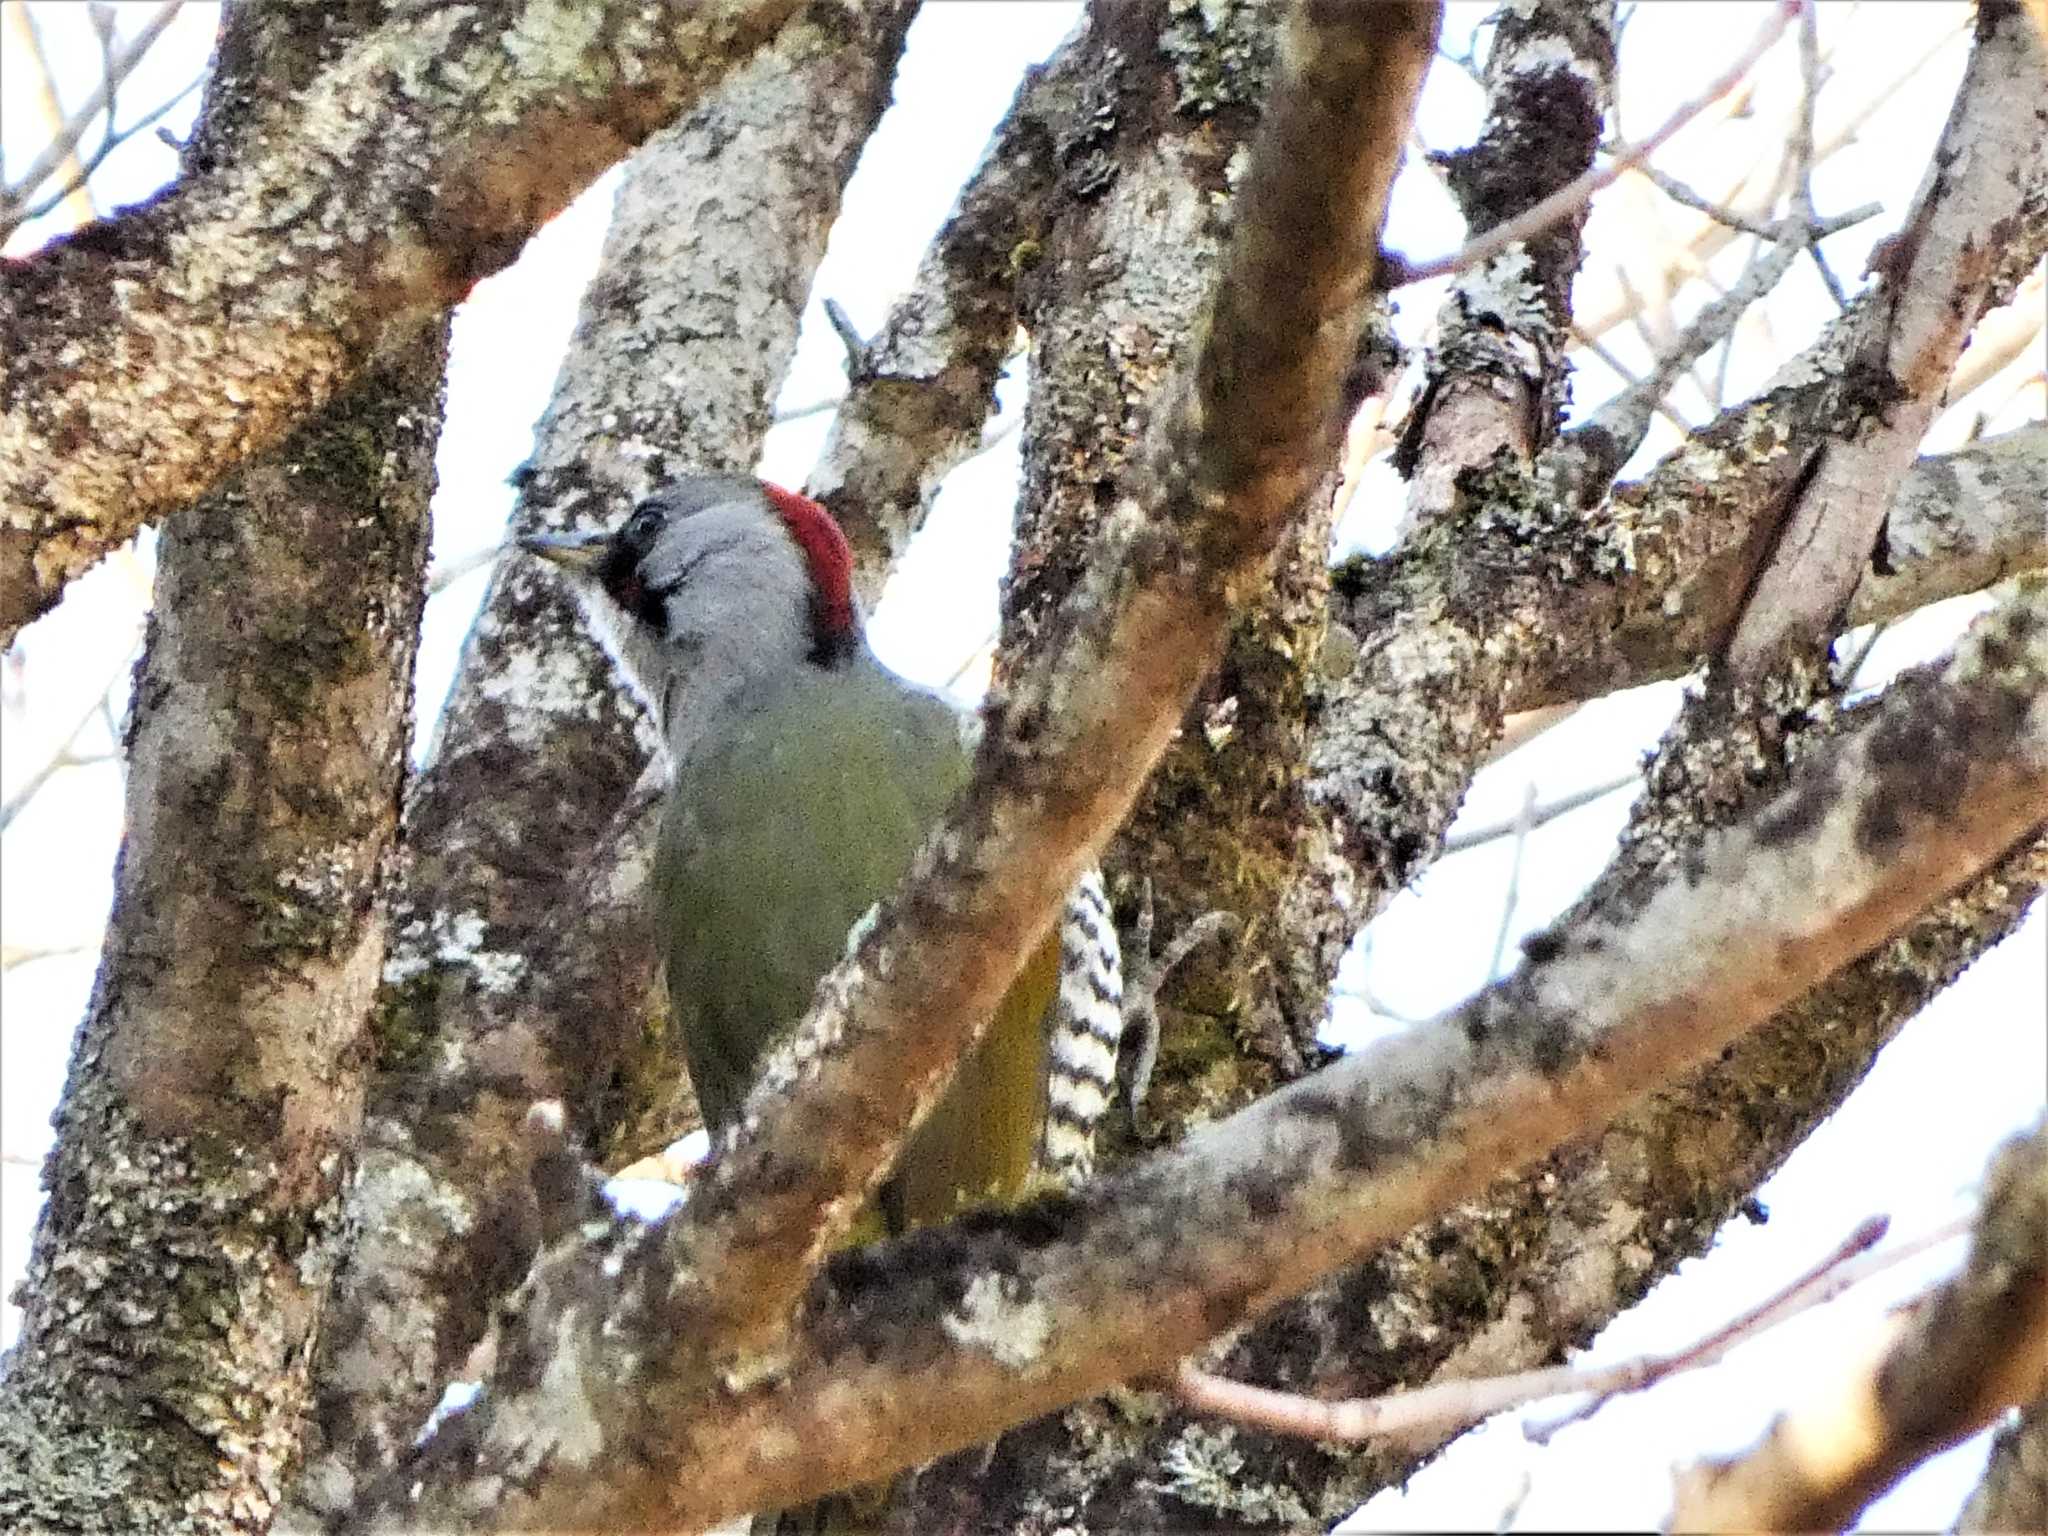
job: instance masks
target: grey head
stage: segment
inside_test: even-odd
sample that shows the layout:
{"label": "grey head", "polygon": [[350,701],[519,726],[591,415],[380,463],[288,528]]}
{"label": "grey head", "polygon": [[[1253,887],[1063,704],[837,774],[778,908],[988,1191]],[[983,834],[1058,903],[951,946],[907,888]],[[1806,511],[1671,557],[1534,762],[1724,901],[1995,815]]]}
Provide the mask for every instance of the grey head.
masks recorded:
{"label": "grey head", "polygon": [[596,536],[529,536],[519,542],[566,573],[599,640],[659,723],[673,753],[682,752],[706,721],[802,670],[847,665],[861,652],[860,623],[851,592],[851,555],[843,535],[824,508],[804,497],[746,476],[705,473],[671,481],[642,501],[619,529]]}

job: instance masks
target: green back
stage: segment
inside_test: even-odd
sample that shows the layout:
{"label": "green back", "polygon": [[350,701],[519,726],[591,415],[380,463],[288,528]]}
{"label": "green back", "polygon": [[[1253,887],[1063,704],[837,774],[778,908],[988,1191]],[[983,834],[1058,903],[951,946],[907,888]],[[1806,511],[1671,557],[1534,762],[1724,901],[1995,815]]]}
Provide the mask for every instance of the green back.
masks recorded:
{"label": "green back", "polygon": [[[708,1125],[721,1128],[736,1116],[766,1050],[808,1010],[818,978],[842,957],[850,927],[901,879],[919,845],[968,776],[970,762],[950,705],[899,681],[863,654],[844,670],[806,669],[715,738],[702,740],[683,763],[663,825],[656,873],[673,1020],[683,1033],[692,1081]],[[1041,1020],[1055,981],[1056,946],[1049,946],[1006,1002],[991,1030],[905,1153],[882,1203],[891,1226],[940,1219],[960,1205],[1016,1189],[1029,1170],[1043,1115],[1045,1047]]]}

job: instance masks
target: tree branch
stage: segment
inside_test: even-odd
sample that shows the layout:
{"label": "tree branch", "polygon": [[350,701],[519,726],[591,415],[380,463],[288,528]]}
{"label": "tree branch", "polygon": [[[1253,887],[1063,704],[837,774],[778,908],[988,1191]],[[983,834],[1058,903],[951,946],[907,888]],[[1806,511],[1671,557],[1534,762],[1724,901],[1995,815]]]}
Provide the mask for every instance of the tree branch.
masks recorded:
{"label": "tree branch", "polygon": [[1533,238],[1583,207],[1593,195],[1658,149],[1703,110],[1733,90],[1780,37],[1799,9],[1802,0],[1782,0],[1741,55],[1694,98],[1677,109],[1656,131],[1643,140],[1618,148],[1605,166],[1591,168],[1514,218],[1485,232],[1448,256],[1416,264],[1403,264],[1400,281],[1407,284],[1470,269],[1505,251],[1511,244]]}
{"label": "tree branch", "polygon": [[1896,487],[1911,463],[1973,325],[2034,262],[2012,263],[2017,201],[2048,188],[2048,123],[2015,105],[2037,97],[2048,53],[2023,15],[1991,8],[1980,11],[1978,42],[1922,193],[1880,263],[1885,278],[1877,305],[1860,307],[1847,351],[1851,368],[1873,370],[1862,412],[1869,425],[1823,449],[1727,646],[1728,665],[1737,676],[1757,678],[1792,646],[1815,644],[1829,633],[1857,585]]}
{"label": "tree branch", "polygon": [[995,401],[994,386],[1012,349],[1018,321],[1018,286],[1037,259],[1050,194],[1056,185],[1046,105],[1076,90],[1083,51],[1070,40],[1045,64],[1028,75],[948,221],[920,262],[909,291],[898,301],[879,335],[867,346],[805,489],[833,512],[855,549],[862,587],[870,600],[920,525],[944,476],[975,451]]}
{"label": "tree branch", "polygon": [[1961,1273],[1889,1319],[1883,1346],[1869,1359],[1849,1366],[1825,1402],[1781,1416],[1758,1446],[1734,1458],[1704,1461],[1680,1475],[1672,1526],[1685,1531],[1800,1531],[1847,1528],[1866,1505],[1924,1459],[1963,1440],[2011,1408],[2048,1396],[2048,1121],[2006,1144],[1991,1165],[1972,1249]]}
{"label": "tree branch", "polygon": [[[1240,206],[1232,266],[1218,289],[1207,343],[1156,429],[1158,466],[1145,503],[1127,502],[1114,513],[1093,575],[1067,612],[1069,648],[1034,669],[993,712],[974,789],[930,848],[906,898],[891,903],[852,960],[822,986],[816,1016],[770,1064],[734,1143],[714,1157],[680,1225],[663,1240],[688,1254],[674,1299],[695,1321],[674,1331],[674,1369],[707,1385],[772,1372],[797,1294],[950,1066],[1061,903],[1075,873],[1122,813],[1223,635],[1229,587],[1251,582],[1335,431],[1334,406],[1372,266],[1384,199],[1433,36],[1434,11],[1312,5],[1296,18],[1296,77],[1277,97]],[[678,1493],[668,1476],[608,1483],[615,1508]],[[574,1474],[535,1490],[536,1508],[581,1499]],[[898,947],[914,931],[915,954]]]}
{"label": "tree branch", "polygon": [[[330,1272],[350,1232],[339,1216],[370,1057],[367,1018],[386,939],[377,899],[396,847],[443,347],[430,336],[363,380],[319,418],[191,510],[163,542],[150,637],[136,685],[126,830],[101,975],[65,1088],[18,1344],[0,1387],[0,1529],[219,1529],[268,1522],[297,1447],[309,1358]],[[251,26],[284,25],[281,12],[251,11]]]}
{"label": "tree branch", "polygon": [[983,1024],[1093,850],[1121,818],[1222,641],[1231,587],[1255,579],[1327,444],[1353,325],[1372,270],[1377,227],[1435,22],[1428,7],[1370,12],[1314,5],[1296,13],[1297,75],[1278,91],[1249,173],[1229,264],[1216,289],[1206,337],[1176,395],[1154,418],[1152,481],[1111,514],[1089,575],[1061,615],[1067,643],[993,703],[973,787],[921,858],[905,897],[889,904],[856,955],[823,984],[811,1018],[765,1068],[735,1143],[714,1158],[691,1209],[692,1348],[730,1380],[772,1371],[797,1291],[838,1239],[914,1121],[936,1097],[971,1030]]}
{"label": "tree branch", "polygon": [[747,1386],[675,1369],[683,1328],[699,1317],[689,1208],[649,1234],[625,1227],[554,1253],[535,1274],[492,1389],[408,1461],[351,1529],[472,1528],[479,1519],[701,1525],[751,1507],[789,1504],[971,1442],[1135,1374],[1151,1371],[1586,1128],[1734,1041],[1748,1028],[1887,935],[2034,825],[2048,789],[2048,594],[2033,593],[1983,621],[1947,668],[1901,682],[1748,826],[1711,835],[1694,864],[1533,948],[1525,970],[1442,1019],[1296,1083],[1081,1196],[955,1224],[836,1259],[805,1310],[776,1380]]}
{"label": "tree branch", "polygon": [[146,522],[188,501],[331,399],[384,343],[459,300],[477,280],[511,261],[529,234],[613,162],[698,98],[783,23],[798,0],[661,1],[574,10],[532,1],[483,9],[407,8],[359,40],[291,99],[267,97],[266,133],[230,158],[189,167],[187,179],[153,202],[56,242],[25,261],[0,263],[0,333],[7,335],[0,412],[0,644],[55,601],[65,584]]}
{"label": "tree branch", "polygon": [[[1583,199],[1524,241],[1510,241],[1462,271],[1437,312],[1437,343],[1393,461],[1410,482],[1405,526],[1440,514],[1453,503],[1457,475],[1504,448],[1522,463],[1550,445],[1565,411],[1570,377],[1565,364],[1573,276],[1583,263]],[[1612,98],[1615,62],[1610,8],[1546,2],[1498,17],[1485,71],[1489,114],[1479,139],[1468,149],[1434,159],[1470,227],[1488,240],[1567,185],[1583,188],[1597,152],[1599,128]]]}
{"label": "tree branch", "polygon": [[1681,1351],[1643,1356],[1603,1366],[1560,1366],[1494,1377],[1450,1380],[1370,1399],[1327,1400],[1299,1393],[1279,1392],[1214,1375],[1184,1359],[1175,1377],[1176,1394],[1192,1409],[1280,1433],[1313,1439],[1346,1441],[1462,1430],[1506,1410],[1556,1396],[1586,1394],[1588,1411],[1620,1394],[1641,1391],[1676,1374],[1714,1364],[1732,1348],[1840,1292],[1844,1264],[1880,1241],[1888,1229],[1886,1217],[1871,1217],[1796,1280]]}
{"label": "tree branch", "polygon": [[[655,960],[641,883],[652,852],[656,777],[635,794],[654,743],[566,593],[531,560],[508,559],[496,570],[408,814],[409,879],[392,897],[394,941],[376,1011],[383,1048],[351,1210],[361,1233],[339,1278],[319,1366],[300,1517],[333,1515],[407,1443],[530,1263],[538,1233],[524,1116],[535,1100],[562,1100],[572,1138],[606,1162],[623,1162],[685,1131],[693,1114],[679,1040],[646,1024],[665,1015],[652,994]],[[815,4],[632,161],[512,518],[516,528],[609,525],[659,482],[687,468],[751,468],[843,188],[883,106],[914,3]]]}

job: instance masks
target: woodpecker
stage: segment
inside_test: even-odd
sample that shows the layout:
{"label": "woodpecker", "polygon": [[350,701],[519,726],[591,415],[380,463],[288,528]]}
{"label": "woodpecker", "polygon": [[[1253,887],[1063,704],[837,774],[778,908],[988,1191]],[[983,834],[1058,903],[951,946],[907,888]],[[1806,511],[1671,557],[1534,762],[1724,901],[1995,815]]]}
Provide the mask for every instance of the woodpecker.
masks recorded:
{"label": "woodpecker", "polygon": [[[852,588],[852,554],[838,525],[817,502],[748,477],[708,474],[680,478],[647,497],[615,532],[592,536],[530,536],[522,544],[566,573],[599,640],[660,726],[670,771],[652,885],[671,1006],[705,1122],[714,1134],[734,1121],[768,1048],[803,1017],[819,977],[841,957],[874,904],[901,880],[919,844],[969,776],[976,718],[887,669],[869,648]],[[1112,1092],[1122,1015],[1120,954],[1099,876],[1090,872],[1070,898],[1060,932],[1026,967],[940,1101],[905,1147],[861,1235],[939,1221],[966,1206],[1016,1196],[1035,1167],[1067,1184],[1087,1175],[1095,1126]]]}

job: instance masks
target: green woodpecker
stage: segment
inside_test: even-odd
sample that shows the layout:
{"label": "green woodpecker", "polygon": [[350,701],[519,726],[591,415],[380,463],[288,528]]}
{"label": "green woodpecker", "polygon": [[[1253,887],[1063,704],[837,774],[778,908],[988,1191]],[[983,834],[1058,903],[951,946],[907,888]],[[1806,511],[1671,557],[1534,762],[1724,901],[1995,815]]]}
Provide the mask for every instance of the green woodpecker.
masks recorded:
{"label": "green woodpecker", "polygon": [[[866,643],[853,593],[851,552],[836,522],[814,501],[746,477],[705,475],[681,478],[648,497],[615,533],[588,538],[532,536],[524,546],[566,570],[601,641],[661,727],[671,771],[653,879],[670,1001],[706,1124],[715,1133],[734,1120],[768,1048],[804,1015],[819,977],[843,955],[852,929],[903,876],[917,847],[969,775],[974,718],[884,668]],[[907,1144],[862,1235],[943,1219],[963,1206],[1014,1195],[1036,1164],[1064,1181],[1086,1174],[1095,1125],[1114,1083],[1121,982],[1116,938],[1099,880],[1091,875],[1074,892],[1059,936],[1028,965],[940,1102]]]}

